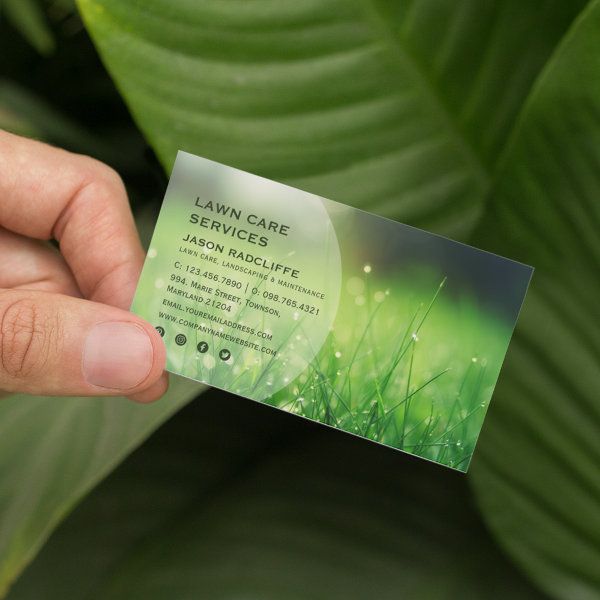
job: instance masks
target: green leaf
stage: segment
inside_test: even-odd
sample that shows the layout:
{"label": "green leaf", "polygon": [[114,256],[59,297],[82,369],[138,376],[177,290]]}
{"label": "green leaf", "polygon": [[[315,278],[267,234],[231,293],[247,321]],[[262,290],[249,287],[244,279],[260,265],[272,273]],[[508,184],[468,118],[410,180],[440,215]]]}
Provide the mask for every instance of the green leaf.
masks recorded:
{"label": "green leaf", "polygon": [[235,397],[212,391],[174,417],[93,492],[62,525],[9,596],[9,600],[63,599],[78,600],[141,598],[152,600],[179,598],[250,599],[425,598],[539,598],[537,594],[500,553],[472,510],[465,478],[342,434],[322,431],[313,425]]}
{"label": "green leaf", "polygon": [[173,379],[168,395],[153,405],[139,405],[122,398],[47,398],[16,395],[0,400],[0,531],[0,597],[41,547],[57,524],[88,491],[111,471],[126,455],[143,441],[156,427],[197,394],[202,387],[180,379]]}
{"label": "green leaf", "polygon": [[477,241],[537,265],[538,271],[519,333],[475,463],[475,480],[489,521],[511,551],[554,595],[593,594],[599,584],[593,566],[598,563],[597,487],[594,466],[598,461],[598,418],[597,403],[598,331],[593,316],[598,295],[597,201],[598,169],[596,33],[597,4],[593,4],[545,72],[524,114],[498,177],[495,172],[496,159],[535,76],[581,3],[381,2],[197,2],[81,2],[82,8],[103,56],[139,122],[167,167],[180,147],[433,230],[465,237],[495,179],[499,182]]}
{"label": "green leaf", "polygon": [[0,9],[0,14],[4,13],[13,26],[17,29],[38,52],[42,54],[48,54],[54,50],[55,42],[52,32],[46,20],[46,16],[40,2],[36,0],[3,0]]}
{"label": "green leaf", "polygon": [[568,24],[584,2],[505,0],[501,2],[420,0],[415,2],[380,0],[237,0],[226,2],[219,0],[153,0],[141,3],[134,0],[78,0],[85,22],[108,68],[140,126],[168,170],[180,148],[315,192],[374,212],[464,239],[479,214],[490,185],[495,161],[529,87]]}
{"label": "green leaf", "polygon": [[22,136],[31,137],[52,143],[67,148],[72,151],[91,155],[100,160],[124,162],[121,158],[122,151],[110,145],[103,140],[51,106],[40,97],[12,81],[0,77],[0,128]]}
{"label": "green leaf", "polygon": [[594,1],[576,22],[540,78],[524,110],[502,164],[486,215],[475,237],[475,242],[511,255],[538,267],[472,467],[473,480],[485,517],[501,542],[546,591],[558,598],[598,598],[600,594],[600,316],[600,41],[600,2]]}
{"label": "green leaf", "polygon": [[141,4],[132,0],[79,0],[85,20],[108,67],[140,125],[168,169],[178,147],[256,172],[356,206],[465,240],[489,196],[490,205],[474,239],[476,243],[535,265],[538,272],[474,462],[474,479],[487,519],[505,545],[547,590],[558,597],[590,597],[598,591],[599,542],[597,465],[599,461],[598,370],[598,253],[599,118],[597,2],[592,2],[543,72],[524,111],[520,112],[533,82],[584,2],[463,1],[420,0],[411,2],[308,0],[203,1],[152,0]]}

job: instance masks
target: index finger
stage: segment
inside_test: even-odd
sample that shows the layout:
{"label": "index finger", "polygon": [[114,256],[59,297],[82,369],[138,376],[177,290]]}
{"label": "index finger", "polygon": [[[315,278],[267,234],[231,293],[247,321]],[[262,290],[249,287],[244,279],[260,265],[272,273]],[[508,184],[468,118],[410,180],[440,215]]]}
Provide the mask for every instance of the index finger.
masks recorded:
{"label": "index finger", "polygon": [[43,240],[56,239],[84,297],[99,302],[129,309],[144,259],[144,255],[130,209],[124,185],[116,172],[104,164],[89,157],[72,153],[38,142],[0,131],[0,225],[22,235]]}

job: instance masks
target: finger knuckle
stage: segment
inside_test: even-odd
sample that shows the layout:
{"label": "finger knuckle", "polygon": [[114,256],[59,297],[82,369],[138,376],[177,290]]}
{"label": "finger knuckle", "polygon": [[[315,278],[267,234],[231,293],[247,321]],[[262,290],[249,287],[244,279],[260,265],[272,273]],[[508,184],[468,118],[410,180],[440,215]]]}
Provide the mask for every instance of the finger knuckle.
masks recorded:
{"label": "finger knuckle", "polygon": [[0,365],[5,373],[10,377],[17,379],[23,379],[43,370],[50,357],[52,348],[57,338],[57,327],[52,318],[36,305],[31,298],[20,298],[7,305],[2,312],[0,319]]}
{"label": "finger knuckle", "polygon": [[84,203],[88,221],[93,228],[97,238],[105,236],[110,238],[122,229],[122,223],[115,219],[115,208],[121,204],[127,204],[127,196],[124,184],[119,174],[110,167],[94,159],[89,159],[92,164],[88,165],[87,173],[83,180],[84,182],[78,194],[80,201],[80,206]]}
{"label": "finger knuckle", "polygon": [[85,157],[88,183],[89,182],[96,186],[105,188],[107,191],[120,193],[124,192],[125,188],[122,178],[116,170],[104,163],[91,157]]}

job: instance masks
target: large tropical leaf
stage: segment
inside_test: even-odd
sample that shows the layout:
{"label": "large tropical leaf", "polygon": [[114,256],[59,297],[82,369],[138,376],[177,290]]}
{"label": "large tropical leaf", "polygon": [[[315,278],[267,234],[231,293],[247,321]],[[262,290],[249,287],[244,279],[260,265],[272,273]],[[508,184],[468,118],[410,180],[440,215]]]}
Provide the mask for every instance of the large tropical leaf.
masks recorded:
{"label": "large tropical leaf", "polygon": [[100,160],[110,161],[123,164],[125,160],[119,160],[125,152],[120,148],[115,148],[46,103],[42,99],[11,80],[0,78],[0,128],[16,134],[37,139],[58,145],[74,152],[89,154]]}
{"label": "large tropical leaf", "polygon": [[[534,80],[583,2],[457,2],[309,1],[201,2],[80,0],[85,18],[108,67],[140,124],[167,167],[179,147],[439,232],[465,237],[489,194],[494,202],[475,239],[480,244],[534,264],[539,269],[516,342],[482,441],[476,477],[486,513],[498,535],[531,573],[558,595],[596,590],[597,516],[591,509],[598,500],[593,465],[597,458],[597,331],[590,319],[597,311],[597,176],[598,36],[583,17],[547,68],[519,122],[500,172],[496,162]],[[595,2],[586,17],[594,23]]]}
{"label": "large tropical leaf", "polygon": [[[107,64],[137,120],[167,167],[179,147],[430,229],[466,238],[492,186],[497,158],[532,83],[583,2],[421,0],[410,2],[377,2],[376,0],[79,0],[87,23]],[[550,522],[561,524],[553,529],[550,542],[567,549],[559,562],[559,593],[578,588],[589,592],[595,582],[589,573],[593,536],[580,525],[595,491],[589,482],[595,428],[584,418],[594,385],[588,361],[580,368],[573,360],[598,355],[592,328],[582,322],[590,303],[589,288],[566,267],[558,274],[576,290],[572,306],[561,303],[551,292],[547,301],[537,285],[529,309],[528,332],[536,331],[536,318],[546,326],[546,316],[562,311],[542,338],[545,345],[531,351],[526,341],[517,346],[515,366],[506,370],[519,371],[525,363],[530,379],[499,399],[505,405],[490,415],[492,423],[483,437],[504,436],[504,461],[499,464],[490,443],[478,480],[483,488],[503,489],[507,502],[496,513],[489,495],[483,503],[507,545],[540,578],[549,570],[540,539]],[[20,538],[20,523],[1,524],[0,532],[9,531],[9,556],[29,557],[70,505],[125,452],[122,448],[82,486],[78,478],[69,481],[75,493],[65,487],[65,497],[49,495],[55,510],[44,509],[37,521],[42,535]],[[566,520],[557,503],[536,505],[542,494],[531,494],[522,479],[532,475],[533,488],[544,478],[534,477],[538,457],[542,474],[556,474],[559,462],[570,459],[556,485],[581,519]],[[527,494],[509,496],[509,464],[522,469],[523,453],[511,454],[505,438],[514,421],[520,429],[515,438],[527,450],[526,435],[548,436],[545,445],[554,451],[526,453],[530,471],[514,470]],[[550,258],[561,234],[570,229],[551,219],[543,223],[536,252],[529,257],[523,244],[521,250],[531,263]],[[547,426],[564,415],[546,409],[580,407],[580,419],[568,420],[558,443]],[[589,245],[580,217],[570,214],[562,202],[557,208],[578,226],[561,243]],[[537,395],[538,412],[528,414],[543,418],[535,422],[519,419],[529,396]],[[44,457],[44,444],[23,430],[28,451]],[[515,186],[510,205],[520,212],[519,199],[530,197],[529,186]],[[522,147],[537,150],[522,157],[534,172],[537,169],[540,141]],[[583,159],[566,175],[595,180]],[[573,93],[597,73],[589,60],[584,80],[567,80]],[[111,588],[115,595],[126,590],[126,579],[117,579]],[[18,455],[17,443],[2,448],[4,457]],[[578,368],[587,377],[587,392],[580,381],[572,383]],[[562,164],[556,164],[549,183],[557,185]],[[539,217],[545,209],[527,209],[526,218]],[[576,330],[585,342],[565,344]],[[579,437],[568,440],[567,432],[580,425]],[[14,499],[3,485],[0,503]],[[70,454],[62,456],[68,473],[73,459]],[[514,239],[504,226],[499,229],[502,238]],[[135,558],[124,568],[140,571]],[[569,102],[562,102],[558,115],[570,110]],[[157,545],[148,549],[150,558],[157,557]],[[11,577],[23,562],[14,559]],[[493,229],[484,225],[480,241]],[[183,541],[197,544],[180,529]],[[33,486],[32,472],[21,476]],[[496,427],[494,413],[505,415]],[[559,158],[555,146],[547,156]]]}
{"label": "large tropical leaf", "polygon": [[109,70],[140,126],[168,169],[181,148],[351,204],[439,232],[464,237],[478,215],[490,184],[494,162],[533,80],[583,1],[544,1],[418,0],[414,2],[381,0],[201,0],[194,2],[182,0],[79,0],[84,19]]}
{"label": "large tropical leaf", "polygon": [[213,390],[182,410],[91,494],[64,523],[12,591],[8,600],[76,600],[205,598],[229,600],[240,598],[267,600],[389,598],[539,598],[498,551],[472,509],[465,478],[340,433],[322,432],[318,426]]}
{"label": "large tropical leaf", "polygon": [[102,479],[133,449],[138,445],[164,420],[198,393],[200,387],[180,379],[174,381],[167,397],[152,405],[138,405],[122,398],[47,398],[15,395],[0,400],[0,597],[45,541],[53,529],[83,495]]}
{"label": "large tropical leaf", "polygon": [[44,9],[38,0],[4,0],[0,5],[0,20],[4,17],[8,19],[12,24],[29,42],[39,52],[43,54],[48,54],[54,49],[55,43],[53,35],[44,13]]}
{"label": "large tropical leaf", "polygon": [[570,599],[600,597],[600,19],[600,2],[594,1],[576,23],[539,80],[525,108],[499,172],[491,203],[474,240],[491,249],[506,253],[537,266],[531,289],[471,471],[485,516],[503,544],[553,596]]}

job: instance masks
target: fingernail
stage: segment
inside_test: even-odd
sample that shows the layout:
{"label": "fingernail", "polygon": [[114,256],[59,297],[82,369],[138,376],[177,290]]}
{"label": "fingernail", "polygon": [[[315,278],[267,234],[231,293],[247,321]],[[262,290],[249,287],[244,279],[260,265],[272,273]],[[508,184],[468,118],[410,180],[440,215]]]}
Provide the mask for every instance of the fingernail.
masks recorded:
{"label": "fingernail", "polygon": [[83,373],[87,382],[100,387],[124,390],[130,389],[138,385],[146,378],[152,367],[153,361],[153,348],[150,337],[140,326],[126,322],[106,322],[95,325],[86,338],[83,355]]}

